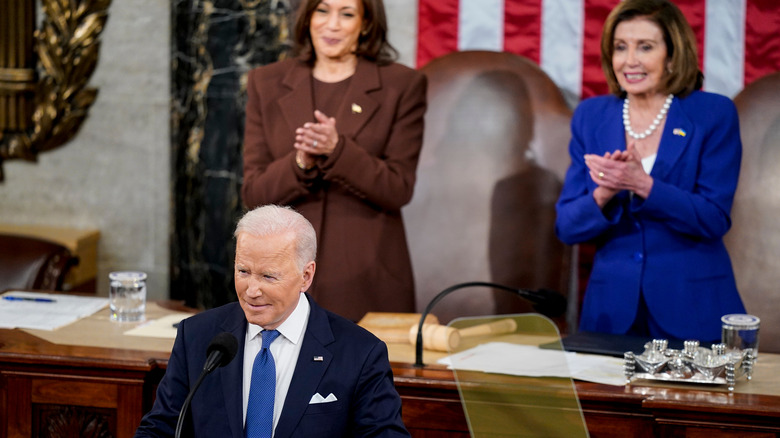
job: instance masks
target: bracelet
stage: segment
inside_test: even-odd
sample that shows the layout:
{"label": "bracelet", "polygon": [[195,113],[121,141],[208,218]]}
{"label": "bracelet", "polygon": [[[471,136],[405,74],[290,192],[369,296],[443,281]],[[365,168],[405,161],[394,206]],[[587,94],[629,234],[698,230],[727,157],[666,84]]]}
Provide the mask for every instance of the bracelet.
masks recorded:
{"label": "bracelet", "polygon": [[314,165],[306,166],[306,165],[302,160],[298,154],[296,152],[295,159],[296,163],[299,168],[305,171],[306,171],[310,170],[313,166]]}

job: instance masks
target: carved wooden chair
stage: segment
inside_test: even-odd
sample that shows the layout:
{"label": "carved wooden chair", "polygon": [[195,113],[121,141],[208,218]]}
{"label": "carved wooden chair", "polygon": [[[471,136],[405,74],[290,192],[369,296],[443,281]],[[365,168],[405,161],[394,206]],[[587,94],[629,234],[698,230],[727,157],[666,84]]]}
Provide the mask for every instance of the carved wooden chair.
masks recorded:
{"label": "carved wooden chair", "polygon": [[732,227],[725,239],[734,267],[738,288],[749,313],[757,316],[761,319],[759,351],[780,353],[780,219],[780,133],[780,71],[764,77],[748,85],[734,100],[739,114],[743,153],[740,177],[732,211]]}
{"label": "carved wooden chair", "polygon": [[[570,110],[558,88],[538,66],[526,58],[508,53],[481,51],[455,52],[434,60],[420,69],[428,78],[428,108],[425,121],[426,127],[413,200],[403,211],[415,276],[418,310],[422,311],[437,293],[459,282],[486,281],[524,289],[548,288],[568,294],[571,249],[561,244],[554,234],[555,205],[569,161],[568,153]],[[431,310],[443,323],[456,317],[532,311],[530,304],[507,292],[474,289],[450,294]]]}
{"label": "carved wooden chair", "polygon": [[69,250],[60,244],[31,237],[18,235],[0,234],[0,292],[9,289],[32,290],[62,290],[65,277],[69,269],[76,264],[78,259],[71,254]]}

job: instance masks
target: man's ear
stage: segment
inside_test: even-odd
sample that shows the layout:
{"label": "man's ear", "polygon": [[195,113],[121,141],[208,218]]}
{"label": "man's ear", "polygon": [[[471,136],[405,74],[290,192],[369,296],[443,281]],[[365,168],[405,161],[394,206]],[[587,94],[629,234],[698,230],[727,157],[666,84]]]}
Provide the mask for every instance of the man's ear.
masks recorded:
{"label": "man's ear", "polygon": [[302,274],[302,279],[303,281],[301,285],[301,292],[306,292],[309,288],[313,280],[315,271],[316,269],[316,265],[314,261],[310,261],[304,268]]}

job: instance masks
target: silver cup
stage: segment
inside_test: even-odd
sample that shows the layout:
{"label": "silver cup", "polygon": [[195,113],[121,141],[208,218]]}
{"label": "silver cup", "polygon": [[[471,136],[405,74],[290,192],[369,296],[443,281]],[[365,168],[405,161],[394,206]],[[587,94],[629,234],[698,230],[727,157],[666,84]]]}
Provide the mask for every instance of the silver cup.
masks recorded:
{"label": "silver cup", "polygon": [[133,271],[118,271],[109,273],[110,286],[109,294],[110,319],[113,321],[124,322],[136,322],[145,320],[146,288],[146,282],[147,274],[143,272]]}
{"label": "silver cup", "polygon": [[757,357],[758,353],[760,320],[758,317],[746,314],[728,314],[721,317],[722,325],[722,343],[725,344],[727,351],[733,352],[737,351],[741,352],[749,348],[753,348],[753,356]]}

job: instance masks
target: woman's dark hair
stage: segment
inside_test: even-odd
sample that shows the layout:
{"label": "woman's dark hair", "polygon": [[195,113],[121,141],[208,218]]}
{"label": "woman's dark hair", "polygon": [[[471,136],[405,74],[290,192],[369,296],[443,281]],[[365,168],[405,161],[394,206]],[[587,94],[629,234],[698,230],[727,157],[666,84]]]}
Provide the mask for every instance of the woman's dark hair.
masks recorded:
{"label": "woman's dark hair", "polygon": [[[388,27],[383,0],[357,0],[362,4],[363,14],[363,27],[360,34],[356,51],[356,56],[381,64],[389,64],[397,59],[399,53],[390,44],[387,39]],[[315,62],[316,56],[312,45],[309,27],[312,15],[322,0],[304,0],[299,7],[294,27],[293,41],[294,45],[293,54],[311,65]]]}
{"label": "woman's dark hair", "polygon": [[695,90],[701,89],[703,82],[703,75],[698,66],[697,46],[693,31],[679,8],[668,0],[623,0],[610,13],[604,25],[601,40],[601,63],[610,91],[619,97],[624,97],[625,91],[621,89],[616,77],[612,64],[612,60],[614,52],[614,36],[616,27],[619,23],[640,17],[648,19],[657,25],[662,31],[667,50],[667,60],[670,64],[671,72],[667,71],[664,77],[661,91],[666,94],[670,93],[679,96],[684,96]]}

